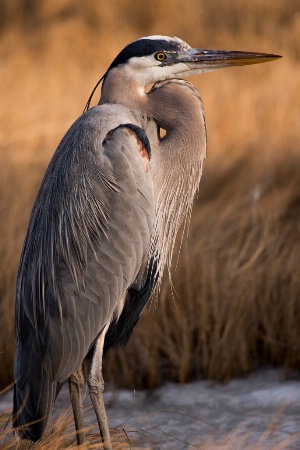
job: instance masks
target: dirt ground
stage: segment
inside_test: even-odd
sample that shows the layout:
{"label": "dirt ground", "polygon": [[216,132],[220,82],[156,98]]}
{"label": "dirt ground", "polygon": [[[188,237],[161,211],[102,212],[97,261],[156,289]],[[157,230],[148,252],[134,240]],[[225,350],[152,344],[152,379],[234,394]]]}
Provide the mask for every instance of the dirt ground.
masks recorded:
{"label": "dirt ground", "polygon": [[[170,383],[152,391],[111,390],[108,386],[105,394],[110,427],[125,429],[131,443],[131,448],[162,449],[160,450],[175,449],[180,450],[198,448],[209,450],[218,449],[259,449],[300,449],[299,425],[300,421],[300,392],[298,379],[285,380],[282,372],[278,370],[261,370],[243,379],[235,379],[227,384],[215,384],[209,381],[197,381],[181,385]],[[61,412],[70,407],[67,385],[57,399],[53,416],[54,420]],[[12,391],[1,396],[0,412],[10,407],[12,403]],[[87,410],[85,416],[88,425],[95,425],[93,432],[97,432],[94,416],[92,410]],[[89,405],[88,395],[85,404]]]}

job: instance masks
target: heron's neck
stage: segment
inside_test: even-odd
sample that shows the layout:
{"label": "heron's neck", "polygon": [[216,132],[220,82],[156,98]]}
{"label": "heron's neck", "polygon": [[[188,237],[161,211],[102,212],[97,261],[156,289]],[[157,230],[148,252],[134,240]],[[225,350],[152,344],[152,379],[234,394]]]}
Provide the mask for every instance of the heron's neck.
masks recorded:
{"label": "heron's neck", "polygon": [[183,80],[167,80],[156,84],[152,90],[147,94],[147,114],[155,120],[160,127],[166,130],[166,135],[153,150],[150,162],[150,168],[153,176],[156,199],[156,219],[150,247],[150,254],[158,263],[159,280],[161,277],[166,263],[170,267],[175,238],[181,224],[189,219],[194,198],[197,191],[202,171],[202,167],[206,152],[206,130],[202,103],[198,93],[192,85]]}
{"label": "heron's neck", "polygon": [[115,69],[109,72],[104,81],[102,88],[101,96],[99,104],[121,104],[131,109],[139,111],[139,110],[143,109],[143,104],[145,100],[146,96],[144,88],[139,85],[131,76],[127,76],[126,72],[122,71],[121,77],[117,70],[119,69]]}

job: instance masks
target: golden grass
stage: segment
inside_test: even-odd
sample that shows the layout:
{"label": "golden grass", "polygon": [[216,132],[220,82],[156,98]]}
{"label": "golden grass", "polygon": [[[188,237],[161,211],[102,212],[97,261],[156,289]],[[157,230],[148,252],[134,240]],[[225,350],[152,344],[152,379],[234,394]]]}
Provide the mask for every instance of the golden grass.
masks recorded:
{"label": "golden grass", "polygon": [[[91,426],[86,427],[87,439],[86,445],[77,446],[76,441],[76,433],[74,429],[73,415],[70,409],[60,414],[61,415],[55,420],[53,420],[42,438],[35,444],[31,444],[30,449],[57,450],[74,448],[79,449],[102,449],[104,444],[100,443],[99,431],[97,432],[96,427]],[[12,450],[18,448],[18,443],[20,448],[26,448],[19,444],[20,440],[15,434],[11,424],[12,409],[0,413],[0,444],[2,450]],[[113,448],[117,450],[126,450],[130,448],[128,444],[128,437],[126,433],[123,429],[110,429]],[[141,448],[137,443],[136,449]],[[136,442],[133,439],[133,444]]]}
{"label": "golden grass", "polygon": [[166,378],[183,382],[200,375],[223,381],[264,364],[282,365],[288,370],[299,370],[300,350],[300,263],[300,190],[299,121],[300,85],[299,70],[300,2],[261,0],[223,2],[153,0],[149,6],[130,0],[104,2],[93,0],[86,2],[66,0],[50,1],[2,0],[0,10],[1,41],[0,104],[0,236],[0,385],[4,386],[12,380],[12,362],[14,350],[13,312],[16,271],[31,208],[44,171],[58,143],[70,125],[81,113],[92,88],[120,49],[128,42],[143,35],[152,34],[178,35],[195,46],[260,51],[283,54],[283,60],[259,66],[224,70],[193,79],[203,98],[207,121],[209,148],[198,200],[195,206],[187,245],[183,245],[177,269],[173,271],[174,291],[164,282],[156,307],[148,307],[136,328],[125,352],[109,354],[105,365],[106,378],[124,386],[153,387]]}

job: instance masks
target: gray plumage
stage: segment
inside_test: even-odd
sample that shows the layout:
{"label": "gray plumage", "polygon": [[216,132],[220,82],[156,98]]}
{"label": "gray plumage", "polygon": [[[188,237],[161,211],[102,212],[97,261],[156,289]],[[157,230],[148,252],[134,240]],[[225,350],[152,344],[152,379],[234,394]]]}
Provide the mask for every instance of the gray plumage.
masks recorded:
{"label": "gray plumage", "polygon": [[[142,285],[147,265],[147,255],[153,226],[154,208],[153,183],[149,173],[144,170],[136,139],[127,128],[116,129],[105,141],[107,133],[118,126],[122,117],[123,108],[113,105],[94,108],[82,116],[71,128],[59,146],[48,168],[34,206],[20,264],[17,288],[16,316],[17,320],[17,344],[15,364],[16,391],[20,397],[17,404],[21,406],[27,393],[23,386],[35,391],[26,403],[19,420],[26,416],[24,423],[30,422],[40,416],[47,415],[56,395],[57,385],[63,383],[80,365],[104,326],[118,316],[128,288],[134,285],[139,289]],[[124,108],[124,121],[138,122],[137,118]],[[44,425],[42,420],[39,424],[42,429]],[[147,126],[140,121],[139,125]],[[118,113],[118,121],[114,120]]]}
{"label": "gray plumage", "polygon": [[[188,222],[200,179],[206,151],[206,131],[202,102],[196,89],[181,77],[235,64],[261,62],[274,59],[274,55],[196,50],[177,38],[155,36],[136,41],[125,48],[114,61],[105,75],[99,105],[83,114],[71,127],[59,145],[46,172],[32,212],[18,271],[16,305],[16,325],[17,343],[15,361],[14,425],[23,439],[35,441],[41,437],[62,384],[69,379],[78,443],[84,443],[82,403],[82,365],[86,360],[88,367],[87,380],[105,449],[110,449],[111,445],[103,400],[102,356],[109,348],[126,342],[146,303],[160,282],[165,266],[170,266],[175,239],[179,228],[184,221]],[[156,83],[146,95],[143,89],[150,83]],[[166,136],[160,139],[160,128],[166,129]]]}

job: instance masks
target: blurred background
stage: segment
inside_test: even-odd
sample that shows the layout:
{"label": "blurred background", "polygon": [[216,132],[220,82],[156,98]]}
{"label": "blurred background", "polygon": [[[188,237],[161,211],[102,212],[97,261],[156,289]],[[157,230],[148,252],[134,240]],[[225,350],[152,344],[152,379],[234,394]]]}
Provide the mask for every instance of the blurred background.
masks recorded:
{"label": "blurred background", "polygon": [[[296,375],[300,366],[300,61],[300,0],[270,0],[213,0],[153,0],[147,3],[134,0],[54,0],[1,0],[0,5],[0,268],[0,387],[6,386],[13,379],[15,281],[18,263],[31,209],[44,172],[60,140],[82,111],[92,89],[118,52],[128,43],[140,37],[153,34],[176,35],[195,47],[276,53],[284,56],[282,60],[260,65],[222,70],[192,78],[203,99],[208,131],[208,154],[188,236],[184,241],[177,264],[178,250],[174,257],[173,290],[166,279],[157,300],[148,306],[135,330],[125,351],[109,354],[104,365],[106,379],[126,388],[155,387],[167,379],[182,382],[202,377],[223,381],[246,374],[261,366],[283,366],[288,376]],[[98,88],[93,104],[97,103],[100,93]]]}

